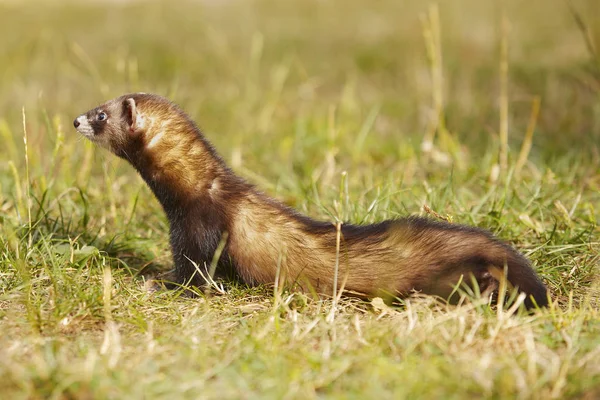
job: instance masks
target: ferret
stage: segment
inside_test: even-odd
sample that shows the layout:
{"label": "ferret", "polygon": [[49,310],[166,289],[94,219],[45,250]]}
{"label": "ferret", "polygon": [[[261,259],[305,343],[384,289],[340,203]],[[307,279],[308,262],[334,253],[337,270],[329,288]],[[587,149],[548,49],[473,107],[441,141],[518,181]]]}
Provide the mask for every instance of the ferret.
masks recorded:
{"label": "ferret", "polygon": [[324,296],[330,296],[341,290],[366,298],[387,294],[399,299],[416,291],[448,299],[461,283],[473,287],[475,282],[480,290],[497,290],[503,276],[517,290],[526,294],[525,307],[530,308],[548,306],[547,290],[523,255],[485,230],[413,216],[368,225],[338,224],[316,221],[299,213],[261,192],[230,169],[188,115],[167,99],[154,94],[134,93],[115,98],[77,117],[73,124],[80,134],[129,162],[147,183],[162,206],[170,224],[170,242],[174,264],[173,281],[180,285],[190,284],[203,287],[205,275],[196,273],[198,268],[205,271],[214,265],[216,277],[232,277],[250,285],[279,283]]}

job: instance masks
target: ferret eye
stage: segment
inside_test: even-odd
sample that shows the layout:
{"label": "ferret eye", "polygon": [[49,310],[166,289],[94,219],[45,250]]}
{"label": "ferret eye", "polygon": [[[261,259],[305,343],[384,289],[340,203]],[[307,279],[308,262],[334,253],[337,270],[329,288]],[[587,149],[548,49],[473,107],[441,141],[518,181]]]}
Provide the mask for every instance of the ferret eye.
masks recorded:
{"label": "ferret eye", "polygon": [[103,121],[107,119],[107,114],[104,112],[102,112],[98,114],[97,118],[99,121]]}

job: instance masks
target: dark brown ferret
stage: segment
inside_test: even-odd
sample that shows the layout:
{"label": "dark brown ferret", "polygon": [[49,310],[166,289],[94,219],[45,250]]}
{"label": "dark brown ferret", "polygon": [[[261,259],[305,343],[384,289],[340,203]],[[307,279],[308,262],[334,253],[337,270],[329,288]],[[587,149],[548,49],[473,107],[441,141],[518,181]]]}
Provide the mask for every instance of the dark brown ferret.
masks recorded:
{"label": "dark brown ferret", "polygon": [[497,288],[497,280],[506,269],[508,282],[527,295],[525,303],[528,308],[548,305],[547,291],[525,257],[484,230],[417,217],[394,219],[371,225],[342,224],[339,228],[330,223],[312,220],[258,191],[229,168],[194,123],[178,106],[157,95],[138,93],[121,96],[91,110],[75,119],[74,126],[84,136],[131,163],[147,183],[162,205],[170,223],[170,239],[175,267],[175,282],[203,285],[203,279],[197,272],[194,263],[202,269],[209,268],[222,239],[224,246],[217,263],[216,274],[234,273],[237,278],[250,285],[274,283],[278,275],[286,284],[328,295],[341,288],[352,293],[372,296],[384,293],[401,297],[415,291],[447,298],[461,280],[468,284],[475,279],[482,289]]}

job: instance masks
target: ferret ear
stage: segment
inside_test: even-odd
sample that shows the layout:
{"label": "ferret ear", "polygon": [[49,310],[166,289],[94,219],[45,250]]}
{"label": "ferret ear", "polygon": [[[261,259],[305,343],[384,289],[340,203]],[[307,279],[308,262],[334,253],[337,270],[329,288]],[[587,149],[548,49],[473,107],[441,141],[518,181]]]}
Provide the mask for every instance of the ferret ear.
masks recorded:
{"label": "ferret ear", "polygon": [[135,100],[132,98],[127,98],[123,104],[123,109],[125,118],[130,132],[135,132],[136,128],[137,121],[138,115]]}

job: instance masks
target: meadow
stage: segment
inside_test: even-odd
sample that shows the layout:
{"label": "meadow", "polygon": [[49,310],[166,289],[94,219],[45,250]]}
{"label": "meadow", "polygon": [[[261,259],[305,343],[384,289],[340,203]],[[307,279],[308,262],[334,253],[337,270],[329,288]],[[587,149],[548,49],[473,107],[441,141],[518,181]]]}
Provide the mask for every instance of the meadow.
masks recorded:
{"label": "meadow", "polygon": [[[600,6],[596,0],[518,0],[362,1],[357,0],[97,1],[33,1],[0,1],[0,397],[8,399],[239,398],[281,399],[342,398],[419,399],[509,398],[532,399],[600,398],[600,277],[599,273],[600,159]],[[108,99],[132,91],[154,92],[171,98],[190,114],[232,168],[267,193],[306,214],[323,220],[369,223],[406,215],[422,215],[487,228],[525,253],[551,291],[551,307],[524,314],[514,299],[497,307],[469,292],[458,306],[418,294],[393,305],[347,298],[317,299],[281,288],[249,287],[234,282],[191,299],[178,291],[149,291],[150,277],[171,268],[167,221],[152,193],[129,165],[80,137],[72,126],[73,118]]]}

